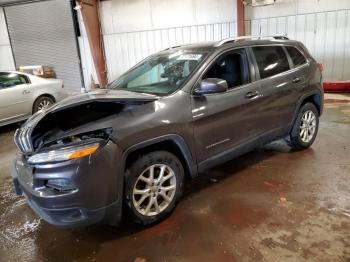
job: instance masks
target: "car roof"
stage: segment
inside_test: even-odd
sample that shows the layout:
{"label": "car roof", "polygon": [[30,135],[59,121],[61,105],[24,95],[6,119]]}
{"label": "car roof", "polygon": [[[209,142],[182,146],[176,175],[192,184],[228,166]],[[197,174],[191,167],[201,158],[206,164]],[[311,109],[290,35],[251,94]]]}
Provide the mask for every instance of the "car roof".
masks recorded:
{"label": "car roof", "polygon": [[298,45],[299,41],[291,40],[284,36],[267,36],[269,37],[261,36],[246,36],[244,37],[228,38],[218,41],[202,42],[193,44],[189,44],[181,45],[170,47],[162,51],[181,51],[179,50],[186,51],[195,51],[210,52],[221,48],[234,47],[242,47],[247,46],[264,45],[283,44],[294,45]]}
{"label": "car roof", "polygon": [[33,75],[24,72],[9,70],[0,70],[0,74],[1,73],[13,74],[11,73],[16,74],[20,74],[28,76],[32,76]]}

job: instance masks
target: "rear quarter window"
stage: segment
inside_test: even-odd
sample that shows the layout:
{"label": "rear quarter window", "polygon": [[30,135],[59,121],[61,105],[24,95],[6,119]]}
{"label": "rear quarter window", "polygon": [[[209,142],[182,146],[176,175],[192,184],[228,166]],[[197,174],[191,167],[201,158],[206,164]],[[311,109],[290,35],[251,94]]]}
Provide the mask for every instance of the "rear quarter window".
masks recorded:
{"label": "rear quarter window", "polygon": [[303,54],[296,48],[291,46],[286,46],[286,48],[293,62],[295,68],[296,67],[301,66],[307,63],[307,61]]}
{"label": "rear quarter window", "polygon": [[263,79],[289,70],[290,66],[288,61],[287,56],[284,50],[281,46],[260,46],[258,47],[252,47],[253,52],[255,56],[259,70],[260,78]]}

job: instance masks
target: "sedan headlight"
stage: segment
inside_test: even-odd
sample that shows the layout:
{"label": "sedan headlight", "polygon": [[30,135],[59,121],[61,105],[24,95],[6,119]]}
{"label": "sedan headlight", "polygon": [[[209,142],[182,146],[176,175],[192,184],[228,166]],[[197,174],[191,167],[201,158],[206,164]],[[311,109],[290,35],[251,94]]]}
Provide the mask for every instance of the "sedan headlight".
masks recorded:
{"label": "sedan headlight", "polygon": [[56,162],[75,159],[84,157],[85,156],[93,154],[99,147],[100,145],[99,143],[95,143],[93,144],[83,145],[67,147],[40,153],[34,155],[28,158],[28,163],[31,164],[35,164],[51,162]]}

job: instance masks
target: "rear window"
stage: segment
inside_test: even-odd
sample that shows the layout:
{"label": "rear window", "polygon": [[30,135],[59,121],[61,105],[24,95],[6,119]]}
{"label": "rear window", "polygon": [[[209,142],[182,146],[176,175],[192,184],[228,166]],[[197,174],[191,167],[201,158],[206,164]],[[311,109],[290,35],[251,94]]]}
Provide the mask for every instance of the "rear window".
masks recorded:
{"label": "rear window", "polygon": [[289,70],[290,68],[287,57],[285,52],[281,46],[263,46],[259,47],[252,47],[257,62],[261,79],[263,79]]}
{"label": "rear window", "polygon": [[286,46],[286,48],[293,62],[295,68],[296,67],[303,65],[307,63],[307,61],[300,51],[296,48],[291,46]]}

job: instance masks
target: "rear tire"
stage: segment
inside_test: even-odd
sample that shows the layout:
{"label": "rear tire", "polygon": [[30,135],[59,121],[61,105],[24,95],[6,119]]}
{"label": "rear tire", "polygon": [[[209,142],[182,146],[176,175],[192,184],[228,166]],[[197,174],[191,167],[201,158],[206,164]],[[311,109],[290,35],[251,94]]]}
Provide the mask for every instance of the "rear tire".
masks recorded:
{"label": "rear tire", "polygon": [[146,225],[161,221],[169,214],[172,212],[183,193],[183,186],[184,170],[182,165],[176,156],[166,151],[156,151],[141,156],[128,168],[126,174],[125,193],[125,199],[126,205],[134,221],[140,224]]}
{"label": "rear tire", "polygon": [[290,134],[290,145],[293,150],[302,150],[310,147],[314,142],[318,132],[319,124],[319,113],[317,109],[314,104],[310,103],[305,103],[300,109],[295,122],[292,130]]}
{"label": "rear tire", "polygon": [[48,96],[40,96],[35,102],[33,106],[33,113],[35,113],[39,111],[47,108],[51,106],[55,102],[54,99]]}

